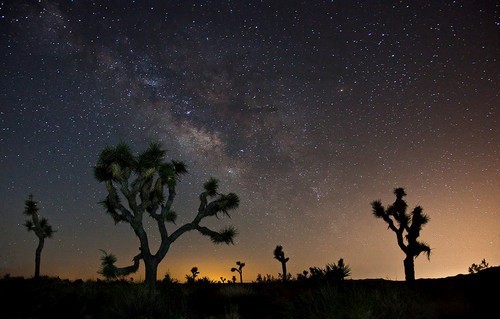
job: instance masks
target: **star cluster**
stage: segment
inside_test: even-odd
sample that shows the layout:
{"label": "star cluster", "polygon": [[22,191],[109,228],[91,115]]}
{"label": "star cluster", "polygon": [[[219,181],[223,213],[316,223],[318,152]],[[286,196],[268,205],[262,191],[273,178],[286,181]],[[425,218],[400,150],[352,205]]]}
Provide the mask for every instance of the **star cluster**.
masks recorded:
{"label": "star cluster", "polygon": [[[279,266],[272,258],[272,249],[280,243],[289,256],[292,275],[312,266],[323,266],[342,257],[350,264],[354,278],[382,277],[403,279],[402,256],[390,231],[371,215],[370,201],[381,198],[385,204],[393,202],[392,189],[405,186],[410,206],[420,204],[432,219],[421,234],[434,250],[431,261],[417,259],[417,277],[439,277],[465,272],[470,264],[485,258],[492,264],[500,262],[499,201],[495,193],[500,189],[498,111],[499,8],[495,1],[312,1],[8,1],[0,4],[1,87],[0,118],[0,209],[2,213],[0,252],[0,273],[30,275],[34,239],[22,229],[23,202],[31,192],[58,233],[47,243],[41,272],[71,278],[97,278],[100,248],[114,253],[123,264],[137,254],[138,242],[128,225],[115,225],[98,204],[106,190],[93,179],[92,169],[103,146],[125,141],[139,152],[151,141],[160,141],[168,150],[168,157],[185,161],[190,173],[181,180],[175,206],[183,223],[192,219],[203,183],[212,175],[220,179],[223,191],[237,192],[242,204],[231,220],[210,220],[209,225],[233,224],[240,230],[235,246],[214,246],[196,233],[187,234],[173,247],[159,269],[182,279],[192,266],[214,279],[230,276],[230,267],[237,259],[246,262],[249,282],[259,273],[278,274]],[[159,238],[151,228],[152,243]]]}

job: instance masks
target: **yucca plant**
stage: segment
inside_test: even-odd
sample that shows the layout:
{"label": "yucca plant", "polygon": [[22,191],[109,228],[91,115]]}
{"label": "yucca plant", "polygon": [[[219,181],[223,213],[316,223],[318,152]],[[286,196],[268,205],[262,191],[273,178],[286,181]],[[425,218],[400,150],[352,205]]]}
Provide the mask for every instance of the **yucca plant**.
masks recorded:
{"label": "yucca plant", "polygon": [[326,265],[325,274],[326,278],[330,279],[334,281],[338,282],[343,280],[351,275],[351,270],[349,266],[345,264],[343,259],[341,257],[336,265],[335,263],[332,264],[328,264]]}
{"label": "yucca plant", "polygon": [[33,231],[38,239],[38,245],[36,249],[35,256],[35,271],[34,278],[39,278],[40,274],[41,254],[44,247],[45,238],[52,238],[55,231],[49,223],[47,219],[38,215],[39,208],[38,207],[37,202],[33,200],[33,195],[29,195],[29,198],[25,202],[25,208],[23,212],[26,216],[31,218],[25,221],[24,225],[28,231]]}
{"label": "yucca plant", "polygon": [[101,267],[98,273],[105,277],[108,281],[119,278],[123,278],[137,271],[139,267],[139,262],[141,258],[141,254],[137,255],[133,258],[133,265],[125,267],[120,268],[115,266],[117,260],[116,256],[101,249],[100,251],[104,254],[101,258]]}
{"label": "yucca plant", "polygon": [[[140,242],[140,253],[138,258],[143,260],[145,265],[145,280],[150,285],[155,285],[157,276],[157,267],[169,250],[171,245],[182,235],[188,231],[195,230],[208,237],[215,243],[221,243],[232,244],[236,233],[235,227],[229,226],[217,232],[199,224],[204,218],[214,216],[218,217],[219,213],[229,216],[229,211],[237,208],[239,204],[239,198],[235,193],[223,194],[218,192],[219,181],[211,177],[203,186],[203,190],[199,196],[200,203],[197,214],[192,221],[178,227],[171,232],[167,228],[167,224],[176,224],[177,214],[172,208],[173,203],[176,196],[176,187],[180,176],[187,173],[186,165],[182,162],[173,160],[169,162],[165,160],[165,152],[159,143],[151,143],[147,149],[138,155],[133,154],[129,146],[123,142],[115,146],[107,146],[101,153],[94,169],[94,175],[97,180],[105,185],[108,194],[101,203],[116,223],[121,222],[129,223]],[[143,224],[143,217],[145,213],[155,221],[159,231],[161,240],[157,252],[151,252],[148,236]]]}
{"label": "yucca plant", "polygon": [[406,194],[403,188],[396,188],[394,191],[396,198],[395,202],[386,209],[382,205],[380,199],[371,203],[373,215],[377,218],[381,218],[388,224],[388,228],[392,230],[396,235],[398,245],[405,254],[406,258],[404,259],[405,279],[412,286],[415,280],[414,259],[424,252],[430,259],[431,248],[425,243],[417,240],[424,225],[428,223],[429,217],[423,213],[423,208],[417,205],[411,213],[407,213],[407,205],[403,198]]}

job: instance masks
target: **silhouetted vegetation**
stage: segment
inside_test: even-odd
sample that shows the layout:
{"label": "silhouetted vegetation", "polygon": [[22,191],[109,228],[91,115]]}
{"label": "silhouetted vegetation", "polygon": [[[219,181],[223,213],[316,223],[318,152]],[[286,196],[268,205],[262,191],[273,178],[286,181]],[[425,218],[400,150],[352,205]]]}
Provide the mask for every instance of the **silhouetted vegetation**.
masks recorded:
{"label": "silhouetted vegetation", "polygon": [[231,268],[231,272],[238,272],[240,277],[240,283],[243,283],[242,276],[242,270],[245,265],[245,263],[238,261],[236,263],[238,267],[239,268]]}
{"label": "silhouetted vegetation", "polygon": [[25,208],[23,212],[26,216],[31,218],[25,221],[24,225],[28,231],[33,231],[38,239],[38,245],[35,252],[35,269],[34,278],[40,278],[40,273],[41,255],[45,242],[45,238],[52,238],[53,234],[55,231],[49,223],[47,219],[43,217],[40,217],[38,213],[39,209],[36,201],[33,200],[33,195],[30,194],[28,199],[25,202]]}
{"label": "silhouetted vegetation", "polygon": [[431,249],[426,243],[418,241],[417,239],[423,226],[428,223],[429,219],[427,215],[423,214],[423,208],[417,205],[409,215],[407,212],[407,205],[403,198],[406,194],[403,188],[396,188],[394,191],[396,198],[395,202],[386,209],[382,205],[380,199],[371,203],[373,213],[376,218],[382,218],[388,224],[388,228],[395,232],[397,239],[398,246],[405,253],[406,257],[404,261],[405,279],[411,286],[415,280],[414,259],[424,252],[430,258]]}
{"label": "silhouetted vegetation", "polygon": [[301,273],[297,274],[296,280],[301,282],[308,281],[317,281],[315,282],[323,281],[334,282],[338,283],[344,280],[351,275],[351,270],[349,265],[345,264],[343,258],[340,258],[337,264],[327,264],[324,268],[316,267],[310,267],[309,270],[305,270]]}
{"label": "silhouetted vegetation", "polygon": [[[130,224],[140,242],[139,254],[134,257],[132,266],[116,267],[117,257],[103,250],[99,272],[107,281],[88,282],[63,280],[39,276],[40,258],[45,238],[50,238],[54,231],[46,219],[38,216],[38,207],[31,194],[25,202],[24,214],[32,218],[24,223],[28,231],[34,231],[39,240],[36,256],[34,281],[6,274],[0,282],[0,315],[7,318],[261,318],[457,318],[481,317],[491,312],[496,305],[492,296],[477,293],[492,290],[500,278],[499,267],[490,268],[485,259],[469,268],[470,275],[438,280],[415,280],[414,259],[424,252],[429,259],[431,248],[418,240],[422,228],[429,220],[419,205],[407,214],[407,205],[403,198],[406,194],[403,188],[395,188],[396,201],[386,209],[379,200],[371,203],[374,216],[383,219],[396,234],[397,243],[406,256],[404,262],[406,282],[411,284],[411,289],[401,283],[382,280],[344,280],[351,276],[351,268],[341,259],[322,268],[314,266],[298,274],[295,281],[285,267],[288,260],[280,244],[273,251],[274,258],[281,263],[282,272],[277,279],[270,275],[259,275],[253,284],[243,284],[244,262],[238,261],[231,271],[239,273],[240,284],[234,285],[238,279],[234,275],[227,285],[223,276],[218,283],[205,276],[197,280],[200,270],[194,266],[186,277],[186,284],[181,284],[167,273],[160,283],[156,283],[157,267],[167,253],[171,244],[187,231],[196,230],[216,243],[232,243],[237,231],[231,226],[217,232],[199,224],[204,218],[220,214],[229,216],[229,211],[238,207],[240,198],[234,193],[224,194],[218,193],[218,181],[212,177],[203,185],[198,212],[192,221],[181,226],[171,233],[167,229],[167,223],[175,224],[177,215],[172,209],[179,177],[187,172],[185,165],[179,161],[164,162],[165,151],[153,142],[147,150],[135,156],[125,144],[105,148],[101,153],[94,171],[96,179],[106,185],[107,197],[102,203],[115,222],[125,222]],[[155,221],[162,241],[155,255],[150,250],[147,234],[143,225],[143,216],[146,212]],[[138,270],[141,259],[146,267],[146,284],[136,284],[124,278]],[[29,300],[29,304],[17,305],[20,300]]]}
{"label": "silhouetted vegetation", "polygon": [[191,275],[186,275],[186,282],[189,283],[194,283],[196,281],[196,277],[198,276],[200,272],[199,273],[198,267],[192,267],[190,271],[191,273]]}
{"label": "silhouetted vegetation", "polygon": [[325,276],[326,278],[337,282],[341,281],[350,276],[351,272],[350,268],[348,265],[344,264],[344,261],[341,257],[336,265],[335,263],[332,264],[327,264],[325,272]]}
{"label": "silhouetted vegetation", "polygon": [[286,255],[285,254],[281,245],[277,245],[273,252],[274,256],[274,258],[278,260],[281,264],[282,266],[282,270],[281,277],[284,283],[285,282],[286,282],[289,277],[288,276],[287,270],[286,268],[286,264],[289,260],[289,258],[284,256]]}
{"label": "silhouetted vegetation", "polygon": [[117,259],[115,255],[106,253],[106,251],[102,250],[100,251],[104,254],[101,258],[101,267],[98,273],[105,277],[107,281],[114,279],[120,278],[122,279],[127,276],[137,271],[139,267],[139,262],[141,258],[141,254],[135,256],[133,259],[134,264],[130,266],[119,268],[115,266]]}
{"label": "silhouetted vegetation", "polygon": [[2,318],[177,318],[203,319],[208,318],[250,318],[254,319],[275,318],[279,319],[370,318],[425,318],[429,319],[474,318],[489,318],[497,309],[496,294],[479,292],[495,291],[500,275],[500,267],[491,267],[478,273],[441,279],[422,279],[416,280],[414,289],[409,289],[403,282],[382,280],[346,280],[340,285],[329,279],[285,282],[275,281],[250,284],[218,284],[203,278],[192,285],[182,284],[166,279],[158,283],[153,290],[144,284],[120,280],[116,281],[73,281],[42,277],[38,280],[9,277],[0,280],[0,306]]}
{"label": "silhouetted vegetation", "polygon": [[480,262],[482,263],[477,264],[473,263],[468,269],[468,271],[470,274],[477,273],[482,270],[485,269],[489,268],[489,264],[487,263],[485,259],[484,259]]}
{"label": "silhouetted vegetation", "polygon": [[[200,203],[197,214],[192,221],[181,226],[171,233],[167,229],[167,223],[175,224],[178,215],[172,208],[173,203],[176,196],[176,187],[180,176],[187,172],[185,163],[173,160],[167,163],[164,159],[166,153],[158,143],[151,143],[149,147],[138,155],[134,155],[127,144],[121,143],[115,146],[107,146],[101,153],[94,169],[94,176],[100,182],[104,183],[108,194],[101,203],[116,223],[123,222],[129,223],[140,242],[140,250],[139,259],[143,259],[145,266],[146,282],[151,286],[156,283],[158,265],[163,259],[169,250],[171,245],[184,233],[193,230],[199,231],[202,235],[207,236],[215,243],[233,243],[233,239],[236,234],[235,228],[227,227],[219,231],[214,231],[199,224],[204,218],[220,214],[229,216],[229,211],[237,208],[239,204],[239,198],[235,193],[223,194],[218,192],[219,181],[211,177],[203,186],[203,190],[199,197]],[[150,249],[148,237],[143,222],[143,214],[148,214],[156,223],[160,234],[161,240],[158,250],[154,254]]]}

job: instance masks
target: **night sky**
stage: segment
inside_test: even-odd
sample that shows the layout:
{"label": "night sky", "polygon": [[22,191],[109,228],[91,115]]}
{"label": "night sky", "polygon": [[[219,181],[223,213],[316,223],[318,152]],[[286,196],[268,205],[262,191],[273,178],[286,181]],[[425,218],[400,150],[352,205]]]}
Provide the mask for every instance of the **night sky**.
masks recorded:
{"label": "night sky", "polygon": [[[312,266],[322,267],[343,257],[352,270],[352,278],[404,279],[403,254],[398,247],[395,236],[383,221],[372,217],[370,202],[380,198],[385,206],[394,202],[393,188],[405,187],[409,208],[420,204],[431,219],[419,236],[432,247],[430,262],[422,255],[416,261],[416,278],[445,277],[467,272],[467,267],[484,259],[492,265],[500,265],[500,170],[499,93],[500,22],[498,1],[58,1],[3,1],[0,10],[0,275],[32,277],[37,237],[24,229],[23,204],[31,192],[57,233],[46,244],[42,255],[41,274],[73,279],[97,279],[102,248],[118,256],[117,266],[127,266],[138,252],[139,243],[128,223],[116,224],[98,203],[106,196],[105,187],[93,178],[93,168],[103,147],[125,141],[136,151],[144,150],[151,141],[160,141],[168,151],[166,158],[184,160],[190,173],[182,177],[173,208],[179,213],[178,226],[194,218],[203,184],[211,175],[221,180],[221,192],[235,192],[241,197],[240,207],[228,217],[202,222],[217,229],[232,224],[240,231],[234,246],[215,245],[194,230],[177,240],[158,269],[159,280],[168,272],[181,281],[194,265],[213,280],[234,275],[230,270],[238,260],[245,262],[244,281],[254,281],[258,273],[277,276],[282,266],[272,257],[275,245],[283,245],[292,275]],[[157,248],[159,235],[151,226],[150,239]],[[133,279],[144,279],[144,264]]]}

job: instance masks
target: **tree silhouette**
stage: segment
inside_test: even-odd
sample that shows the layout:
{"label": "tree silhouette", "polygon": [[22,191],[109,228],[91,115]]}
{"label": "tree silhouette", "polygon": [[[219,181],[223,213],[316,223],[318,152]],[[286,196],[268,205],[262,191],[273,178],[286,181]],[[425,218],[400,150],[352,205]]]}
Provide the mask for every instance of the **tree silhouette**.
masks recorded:
{"label": "tree silhouette", "polygon": [[55,231],[49,223],[47,219],[38,215],[39,209],[37,205],[37,202],[33,200],[33,195],[30,194],[28,199],[25,202],[25,208],[23,213],[31,218],[25,221],[24,225],[28,231],[33,231],[38,238],[39,242],[35,253],[35,271],[34,278],[39,278],[40,274],[41,254],[44,246],[45,238],[52,238],[53,234]]}
{"label": "tree silhouette", "polygon": [[99,250],[104,254],[101,258],[101,267],[98,273],[105,277],[109,281],[113,279],[119,278],[123,278],[137,271],[139,267],[139,262],[141,258],[141,254],[136,255],[133,259],[134,264],[130,266],[120,268],[115,266],[117,260],[116,256],[110,253],[110,254],[103,250]]}
{"label": "tree silhouette", "polygon": [[282,278],[283,282],[286,282],[287,280],[287,275],[286,264],[289,260],[289,258],[285,258],[285,254],[284,253],[283,248],[281,245],[277,245],[273,252],[274,254],[274,258],[278,260],[281,263],[282,267]]}
{"label": "tree silhouette", "polygon": [[231,268],[231,272],[238,272],[240,276],[240,283],[244,282],[242,280],[242,269],[245,265],[245,263],[238,261],[236,263],[238,266],[238,268]]}
{"label": "tree silhouette", "polygon": [[[126,143],[120,143],[115,146],[107,146],[101,153],[94,169],[94,177],[105,185],[107,192],[107,196],[101,203],[116,223],[121,222],[129,223],[140,242],[140,252],[139,256],[145,263],[145,281],[152,287],[156,282],[158,265],[163,259],[174,242],[183,234],[188,231],[197,230],[203,235],[209,237],[213,243],[232,243],[236,232],[235,227],[227,227],[218,232],[200,225],[202,219],[220,214],[229,216],[229,211],[238,207],[240,198],[234,193],[224,194],[218,193],[219,181],[211,177],[203,186],[204,190],[199,196],[200,204],[196,215],[193,220],[179,227],[170,233],[167,229],[167,223],[175,224],[177,213],[171,209],[176,195],[176,186],[180,176],[188,172],[183,162],[173,160],[169,162],[164,160],[165,152],[158,143],[151,143],[147,149],[135,156]],[[161,240],[158,250],[154,253],[150,250],[149,239],[143,224],[143,214],[148,214],[155,222],[158,228]]]}
{"label": "tree silhouette", "polygon": [[200,272],[199,273],[198,267],[192,267],[190,271],[191,273],[191,275],[186,275],[187,284],[188,283],[194,283],[196,281],[196,277],[198,276]]}
{"label": "tree silhouette", "polygon": [[489,268],[489,264],[487,263],[485,259],[483,259],[480,264],[476,264],[474,263],[468,268],[468,272],[471,274],[477,273],[482,270],[488,268]]}
{"label": "tree silhouette", "polygon": [[428,223],[429,219],[427,215],[423,214],[423,208],[417,205],[410,214],[406,213],[407,205],[403,198],[406,194],[403,188],[397,188],[393,191],[397,198],[394,203],[386,209],[382,205],[380,199],[371,203],[373,215],[377,218],[381,218],[387,223],[389,228],[396,234],[398,246],[405,253],[406,257],[404,260],[405,280],[412,286],[415,280],[414,259],[422,253],[426,253],[429,260],[431,249],[426,243],[418,241],[417,239],[423,226]]}

